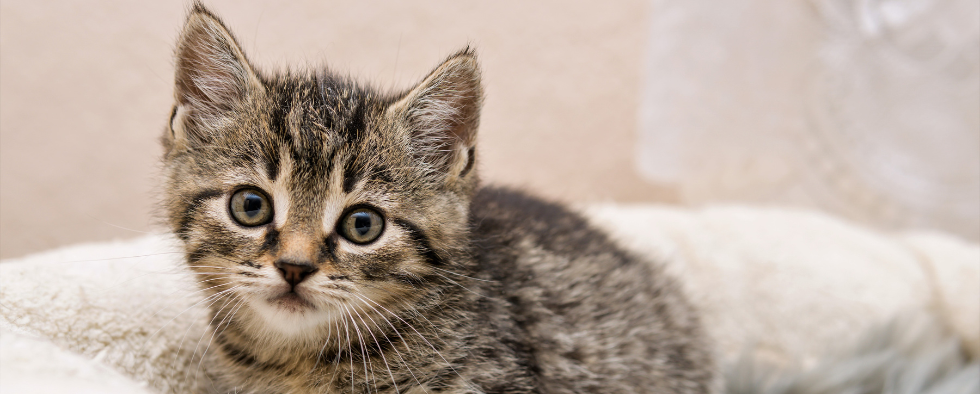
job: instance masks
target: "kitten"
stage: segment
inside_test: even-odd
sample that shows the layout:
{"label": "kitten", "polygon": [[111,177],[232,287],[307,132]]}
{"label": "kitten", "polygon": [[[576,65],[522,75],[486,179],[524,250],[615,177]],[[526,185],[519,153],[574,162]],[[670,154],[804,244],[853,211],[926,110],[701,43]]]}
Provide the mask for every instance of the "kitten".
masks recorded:
{"label": "kitten", "polygon": [[204,362],[209,380],[205,392],[235,393],[707,393],[714,387],[714,365],[695,311],[662,269],[627,253],[573,212],[516,191],[480,186],[476,172],[476,138],[482,95],[479,66],[471,48],[452,55],[408,92],[385,94],[324,71],[297,73],[260,73],[250,64],[234,38],[217,17],[197,3],[191,11],[176,48],[176,103],[164,138],[167,218],[186,251],[186,262],[209,297],[213,342]]}

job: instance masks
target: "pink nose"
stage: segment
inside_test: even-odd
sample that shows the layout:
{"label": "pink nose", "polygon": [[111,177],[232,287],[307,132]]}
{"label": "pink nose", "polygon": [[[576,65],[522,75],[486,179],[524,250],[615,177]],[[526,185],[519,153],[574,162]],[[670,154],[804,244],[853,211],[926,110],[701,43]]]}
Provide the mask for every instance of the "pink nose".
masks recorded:
{"label": "pink nose", "polygon": [[289,262],[280,260],[275,263],[275,265],[279,270],[285,281],[294,287],[305,279],[318,269],[311,264],[303,262]]}

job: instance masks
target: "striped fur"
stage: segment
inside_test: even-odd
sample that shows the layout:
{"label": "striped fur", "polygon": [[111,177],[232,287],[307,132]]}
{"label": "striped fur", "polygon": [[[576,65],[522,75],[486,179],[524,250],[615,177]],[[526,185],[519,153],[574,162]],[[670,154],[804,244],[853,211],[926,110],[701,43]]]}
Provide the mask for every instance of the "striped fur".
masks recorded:
{"label": "striped fur", "polygon": [[[213,315],[204,391],[222,393],[635,393],[706,393],[714,380],[712,362],[696,316],[674,282],[657,267],[622,251],[573,212],[517,192],[478,186],[475,145],[482,94],[476,56],[469,48],[452,55],[412,90],[394,94],[381,93],[325,71],[265,74],[251,66],[233,37],[215,16],[196,4],[177,45],[175,105],[169,128],[163,136],[167,216],[174,233],[184,242],[188,268],[197,274]],[[245,186],[261,190],[272,200],[273,221],[257,227],[242,227],[229,217],[229,198]],[[367,206],[383,214],[385,227],[377,241],[355,245],[338,234],[338,221],[353,208]],[[303,261],[317,270],[295,287],[295,296],[275,265],[283,261]]]}

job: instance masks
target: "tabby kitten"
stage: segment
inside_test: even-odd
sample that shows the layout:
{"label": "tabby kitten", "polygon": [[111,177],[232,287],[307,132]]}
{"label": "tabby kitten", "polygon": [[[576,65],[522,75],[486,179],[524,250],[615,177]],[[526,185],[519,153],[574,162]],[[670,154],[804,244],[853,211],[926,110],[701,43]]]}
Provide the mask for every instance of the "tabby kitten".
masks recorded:
{"label": "tabby kitten", "polygon": [[186,262],[209,297],[213,340],[204,362],[210,381],[201,386],[213,393],[707,393],[714,383],[713,365],[696,315],[672,279],[657,266],[630,255],[569,210],[518,192],[478,185],[475,144],[482,96],[480,72],[474,52],[467,48],[451,56],[411,90],[394,94],[382,93],[323,70],[299,73],[260,73],[248,61],[234,38],[218,18],[199,4],[190,12],[176,48],[176,103],[164,138],[167,220],[186,250]]}

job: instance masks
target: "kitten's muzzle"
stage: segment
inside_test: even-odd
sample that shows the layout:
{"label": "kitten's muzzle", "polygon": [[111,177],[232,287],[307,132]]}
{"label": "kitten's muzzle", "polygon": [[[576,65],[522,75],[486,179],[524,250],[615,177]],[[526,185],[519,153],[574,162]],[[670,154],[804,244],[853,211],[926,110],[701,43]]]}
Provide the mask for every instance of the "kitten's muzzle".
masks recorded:
{"label": "kitten's muzzle", "polygon": [[309,263],[284,260],[277,260],[275,265],[284,279],[292,288],[317,271],[317,268],[313,265]]}

